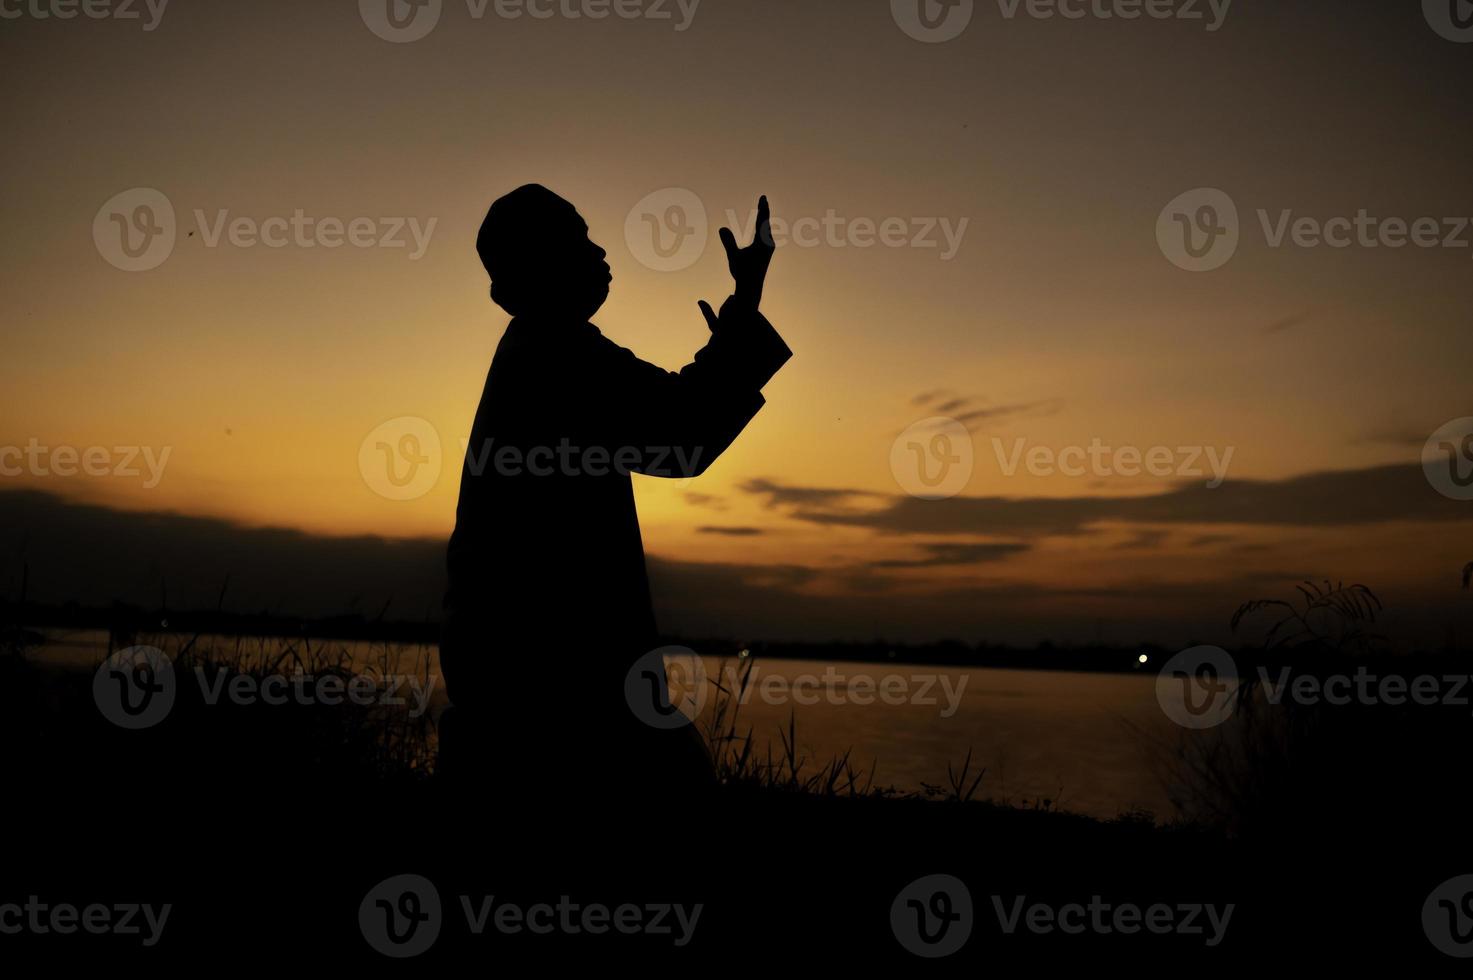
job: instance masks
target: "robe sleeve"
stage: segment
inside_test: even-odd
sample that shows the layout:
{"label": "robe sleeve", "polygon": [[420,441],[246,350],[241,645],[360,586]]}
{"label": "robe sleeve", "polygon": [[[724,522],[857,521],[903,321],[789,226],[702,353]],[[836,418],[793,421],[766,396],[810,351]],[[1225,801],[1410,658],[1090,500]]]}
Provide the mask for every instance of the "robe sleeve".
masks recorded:
{"label": "robe sleeve", "polygon": [[719,457],[766,402],[760,390],[793,354],[768,320],[756,311],[743,310],[734,300],[726,301],[708,344],[679,372],[670,372],[640,359],[630,351],[612,344],[603,375],[610,387],[605,428],[629,456],[625,461],[632,471],[655,477],[684,478],[700,475]]}

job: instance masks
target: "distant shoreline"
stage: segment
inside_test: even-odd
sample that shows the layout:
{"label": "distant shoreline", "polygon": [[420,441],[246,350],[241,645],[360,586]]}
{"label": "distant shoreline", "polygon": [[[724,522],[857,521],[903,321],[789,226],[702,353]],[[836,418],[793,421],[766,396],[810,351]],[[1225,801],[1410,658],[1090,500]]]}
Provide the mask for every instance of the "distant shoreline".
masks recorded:
{"label": "distant shoreline", "polygon": [[[660,643],[690,647],[706,656],[736,658],[743,649],[760,659],[907,664],[939,667],[1050,670],[1096,673],[1148,673],[1176,652],[1151,644],[1124,647],[1099,644],[1056,646],[1047,643],[1028,648],[949,640],[930,643],[905,643],[882,640],[862,642],[733,641],[729,639],[667,636]],[[133,636],[163,632],[191,635],[304,638],[326,640],[437,645],[441,626],[434,620],[416,622],[373,617],[357,613],[317,618],[298,618],[265,612],[252,614],[222,611],[143,609],[131,606],[93,607],[28,603],[0,605],[0,633],[52,629],[94,630]]]}

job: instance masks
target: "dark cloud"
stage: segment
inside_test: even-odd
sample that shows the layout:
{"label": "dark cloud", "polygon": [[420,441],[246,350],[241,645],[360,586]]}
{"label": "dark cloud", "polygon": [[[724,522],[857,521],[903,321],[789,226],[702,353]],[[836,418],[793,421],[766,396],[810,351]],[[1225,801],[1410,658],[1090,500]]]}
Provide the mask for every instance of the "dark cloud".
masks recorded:
{"label": "dark cloud", "polygon": [[703,526],[698,529],[698,533],[739,537],[757,536],[766,533],[762,528],[734,526],[727,527],[721,526]]}
{"label": "dark cloud", "polygon": [[1002,542],[972,543],[934,542],[920,545],[925,557],[914,559],[898,559],[873,562],[871,567],[880,569],[899,568],[915,568],[977,564],[999,562],[1020,553],[1030,550],[1031,545],[1024,543]]}
{"label": "dark cloud", "polygon": [[1113,546],[1113,550],[1152,550],[1161,547],[1169,537],[1170,532],[1164,530],[1147,528],[1136,531],[1131,538]]}
{"label": "dark cloud", "polygon": [[1150,524],[1212,524],[1328,527],[1361,525],[1400,520],[1434,522],[1473,520],[1473,508],[1440,495],[1429,485],[1420,466],[1398,464],[1356,470],[1319,472],[1278,480],[1231,479],[1215,489],[1198,484],[1180,485],[1166,492],[1145,496],[1042,498],[962,497],[934,502],[896,495],[882,508],[863,511],[825,510],[821,505],[806,503],[803,488],[783,488],[772,500],[794,504],[793,517],[818,524],[868,527],[882,533],[925,535],[1077,535],[1102,522]]}
{"label": "dark cloud", "polygon": [[175,609],[213,609],[228,578],[226,606],[230,611],[313,617],[359,612],[375,614],[387,604],[390,618],[406,620],[437,619],[444,590],[444,540],[393,540],[370,536],[321,537],[290,529],[245,527],[225,520],[168,513],[131,512],[71,502],[37,491],[9,491],[0,494],[0,587],[16,595],[22,562],[28,567],[28,596],[38,602],[104,605],[119,601],[153,608],[163,602]]}
{"label": "dark cloud", "polygon": [[724,499],[720,496],[697,492],[685,492],[684,499],[693,506],[706,507],[718,511],[726,511],[728,507]]}
{"label": "dark cloud", "polygon": [[1423,430],[1409,425],[1397,427],[1384,427],[1366,433],[1353,439],[1351,445],[1381,445],[1420,450],[1426,443],[1432,434],[1432,429]]}
{"label": "dark cloud", "polygon": [[770,509],[782,506],[814,506],[837,505],[856,497],[877,497],[882,495],[867,491],[851,489],[801,487],[781,485],[767,479],[758,478],[746,481],[738,488],[746,493],[767,498],[766,505]]}
{"label": "dark cloud", "polygon": [[[213,609],[228,575],[227,611],[320,617],[358,611],[373,616],[387,603],[389,620],[437,620],[444,584],[442,539],[388,540],[371,536],[329,537],[171,513],[140,513],[74,503],[33,491],[2,491],[0,495],[0,591],[17,597],[23,563],[29,568],[29,597],[40,602],[102,606],[118,601],[153,607],[166,597],[170,609]],[[1105,639],[1223,642],[1227,617],[1244,598],[1284,593],[1310,569],[1218,570],[1211,581],[1058,582],[1045,585],[1004,581],[965,585],[912,582],[862,566],[751,565],[672,560],[652,554],[647,560],[658,620],[667,634],[805,640],[960,638],[1022,643],[1094,639],[1103,627]],[[1382,496],[1377,507],[1338,505],[1332,515],[1357,520],[1393,513],[1448,520],[1436,502],[1415,507],[1394,504],[1404,490],[1399,469],[1334,475],[1347,482],[1340,496],[1353,499],[1387,481],[1398,493]],[[1003,562],[1029,546],[1026,542],[931,542],[919,543],[916,559],[879,564],[886,569]],[[1251,500],[1229,508],[1246,522],[1253,507],[1265,508],[1253,518],[1289,524],[1294,518],[1292,503],[1310,493],[1299,480],[1258,486]],[[1069,505],[1062,510],[1022,511],[1036,529],[1080,525],[1101,515]],[[973,511],[964,500],[956,515],[934,523],[967,526],[1009,511]],[[880,512],[880,526],[904,529],[919,521],[897,503]],[[1453,515],[1466,515],[1469,506],[1446,500]],[[958,501],[921,504],[943,513]],[[1307,483],[1318,492],[1340,487],[1314,481]],[[1422,482],[1426,497],[1441,498]]]}

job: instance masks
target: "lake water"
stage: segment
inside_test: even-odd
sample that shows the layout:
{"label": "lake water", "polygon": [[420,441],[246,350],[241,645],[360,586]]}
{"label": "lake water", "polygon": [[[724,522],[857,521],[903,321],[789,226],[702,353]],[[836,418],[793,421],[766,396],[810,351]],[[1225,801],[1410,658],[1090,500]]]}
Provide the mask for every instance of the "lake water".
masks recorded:
{"label": "lake water", "polygon": [[[1154,673],[1108,674],[783,660],[755,662],[737,727],[743,733],[751,726],[759,753],[769,740],[776,756],[782,748],[778,733],[793,719],[800,755],[822,763],[849,750],[852,765],[867,772],[873,764],[875,784],[916,791],[924,784],[947,786],[947,761],[959,769],[970,748],[973,771],[987,769],[976,795],[1027,806],[1045,799],[1053,806],[1106,818],[1139,808],[1166,820],[1175,812],[1149,761],[1148,743],[1176,738],[1177,731],[1155,702]],[[45,662],[93,669],[106,654],[106,633],[47,631],[48,644],[30,650],[30,657]],[[417,673],[428,655],[431,674],[439,673],[434,648],[353,642],[313,641],[314,648],[345,652],[356,664],[380,663],[387,651],[396,671]],[[282,649],[282,640],[200,639],[200,645],[269,655]],[[729,686],[737,662],[704,661],[709,676]],[[158,644],[171,651],[177,647],[178,637]],[[443,701],[443,683],[435,696]]]}

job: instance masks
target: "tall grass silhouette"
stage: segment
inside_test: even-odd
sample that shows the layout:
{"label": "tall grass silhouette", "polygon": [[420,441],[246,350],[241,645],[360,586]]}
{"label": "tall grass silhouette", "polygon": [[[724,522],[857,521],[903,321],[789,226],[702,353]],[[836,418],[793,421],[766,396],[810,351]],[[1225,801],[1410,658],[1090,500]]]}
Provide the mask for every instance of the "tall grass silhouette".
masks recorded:
{"label": "tall grass silhouette", "polygon": [[775,755],[770,739],[760,755],[755,749],[755,730],[749,725],[742,731],[740,713],[750,687],[756,657],[741,655],[736,668],[731,670],[728,658],[719,661],[715,678],[706,678],[716,692],[706,717],[701,720],[701,729],[721,784],[736,790],[776,791],[829,797],[936,798],[951,802],[972,802],[986,772],[984,767],[973,774],[971,749],[959,769],[947,761],[947,786],[924,785],[919,793],[906,793],[874,783],[877,764],[873,759],[868,769],[857,768],[852,758],[852,748],[819,763],[800,753],[795,714],[790,711],[787,726],[777,728],[779,747]]}
{"label": "tall grass silhouette", "polygon": [[[1240,679],[1232,717],[1219,727],[1201,732],[1181,732],[1164,747],[1161,775],[1185,820],[1249,837],[1313,836],[1346,819],[1395,827],[1414,819],[1442,819],[1466,804],[1463,779],[1451,777],[1440,747],[1465,743],[1473,733],[1473,722],[1453,697],[1444,697],[1446,684],[1467,678],[1467,666],[1453,654],[1394,653],[1388,639],[1374,629],[1384,604],[1369,586],[1322,581],[1300,583],[1295,599],[1254,599],[1240,605],[1230,620],[1234,632],[1244,633],[1267,614],[1271,617],[1234,656]],[[1408,695],[1420,684],[1425,693],[1418,698]],[[1473,569],[1464,569],[1465,586]]]}

